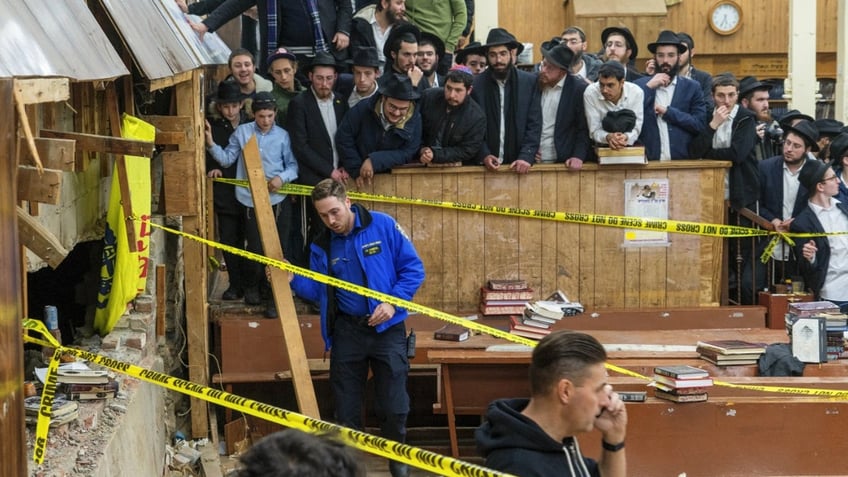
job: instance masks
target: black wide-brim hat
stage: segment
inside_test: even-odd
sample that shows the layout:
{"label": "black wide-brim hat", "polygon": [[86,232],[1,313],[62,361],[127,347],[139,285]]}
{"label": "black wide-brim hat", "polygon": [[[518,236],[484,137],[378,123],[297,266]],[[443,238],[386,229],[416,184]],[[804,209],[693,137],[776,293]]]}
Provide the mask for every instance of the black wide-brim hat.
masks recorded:
{"label": "black wide-brim hat", "polygon": [[219,83],[218,88],[215,95],[211,99],[218,103],[236,103],[246,99],[247,96],[242,93],[239,85],[235,81],[229,80],[225,80],[220,82]]}
{"label": "black wide-brim hat", "polygon": [[680,36],[669,30],[662,30],[660,33],[656,41],[652,43],[648,44],[648,48],[651,53],[656,53],[657,46],[665,45],[669,45],[677,47],[679,53],[685,52],[688,48],[687,44],[681,40]]}
{"label": "black wide-brim hat", "polygon": [[352,57],[345,62],[352,66],[370,67],[377,68],[382,67],[382,63],[379,58],[379,54],[376,47],[356,47],[353,52]]}
{"label": "black wide-brim hat", "polygon": [[412,24],[407,22],[401,22],[393,26],[389,34],[383,47],[383,51],[387,64],[392,62],[391,52],[392,46],[396,39],[406,33],[410,33],[416,38],[416,42],[420,41],[421,36],[421,32],[419,28]]}
{"label": "black wide-brim hat", "polygon": [[848,133],[843,132],[833,138],[830,145],[830,157],[832,162],[840,165],[842,164],[841,159],[846,156],[848,156]]}
{"label": "black wide-brim hat", "polygon": [[798,181],[811,193],[815,191],[815,186],[823,180],[830,166],[817,160],[807,160],[798,174]]}
{"label": "black wide-brim hat", "polygon": [[793,120],[800,119],[809,121],[814,123],[814,118],[808,115],[802,113],[796,109],[788,111],[779,118],[778,122],[782,129],[790,125]]}
{"label": "black wide-brim hat", "polygon": [[421,96],[412,84],[410,79],[407,75],[403,75],[389,72],[389,76],[383,81],[377,92],[382,96],[400,100],[416,100]]}
{"label": "black wide-brim hat", "polygon": [[784,134],[792,132],[802,137],[813,152],[820,151],[817,142],[819,137],[819,133],[814,123],[806,120],[802,120],[792,126],[787,125],[784,129]]}
{"label": "black wide-brim hat", "polygon": [[517,49],[516,55],[520,55],[524,49],[524,45],[516,39],[513,35],[503,28],[492,28],[487,35],[486,44],[482,45],[482,47],[485,51],[494,46],[505,46],[509,49]]}
{"label": "black wide-brim hat", "polygon": [[458,64],[464,64],[467,60],[468,55],[474,54],[484,56],[485,58],[486,54],[482,46],[479,42],[475,41],[470,43],[463,48],[455,52],[455,62]]}
{"label": "black wide-brim hat", "polygon": [[832,137],[837,135],[841,132],[844,125],[842,122],[834,119],[825,118],[825,119],[814,120],[814,124],[818,130],[820,136]]}
{"label": "black wide-brim hat", "polygon": [[637,118],[635,112],[629,109],[623,109],[615,111],[609,111],[602,120],[602,128],[606,131],[610,132],[625,133],[632,131],[636,124]]}
{"label": "black wide-brim hat", "polygon": [[[425,40],[429,40],[434,46],[434,48],[439,59],[443,58],[446,51],[444,41],[436,35],[429,32],[422,31],[421,33],[420,42]],[[420,43],[419,46],[420,49]]]}
{"label": "black wide-brim hat", "polygon": [[306,69],[307,71],[311,71],[317,66],[326,66],[334,68],[334,70],[339,71],[339,66],[335,58],[330,52],[317,51],[307,64]]}
{"label": "black wide-brim hat", "polygon": [[548,48],[541,48],[541,52],[546,61],[559,68],[566,71],[570,70],[570,66],[574,56],[573,51],[564,44],[560,43]]}
{"label": "black wide-brim hat", "polygon": [[739,91],[739,97],[743,98],[753,91],[761,90],[768,91],[772,90],[772,85],[758,80],[753,76],[746,76],[740,80]]}
{"label": "black wide-brim hat", "polygon": [[605,28],[602,32],[602,45],[605,47],[608,37],[612,34],[616,33],[624,36],[628,44],[628,46],[631,50],[631,54],[628,59],[633,60],[638,56],[638,46],[632,32],[626,27],[612,26]]}

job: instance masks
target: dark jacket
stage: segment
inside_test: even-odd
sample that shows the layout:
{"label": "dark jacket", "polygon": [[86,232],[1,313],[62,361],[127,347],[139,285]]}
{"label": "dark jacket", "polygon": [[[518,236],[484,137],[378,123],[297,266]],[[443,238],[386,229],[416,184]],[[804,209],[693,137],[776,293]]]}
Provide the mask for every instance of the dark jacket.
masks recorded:
{"label": "dark jacket", "polygon": [[583,473],[574,474],[572,468],[585,466],[589,476],[599,477],[600,473],[596,461],[581,456],[576,438],[570,437],[561,442],[555,441],[536,423],[520,413],[528,404],[528,399],[503,399],[491,403],[485,416],[486,422],[476,430],[475,435],[478,451],[485,459],[485,467],[522,477],[538,477],[587,475]]}
{"label": "dark jacket", "polygon": [[598,77],[598,71],[603,62],[599,57],[593,54],[583,53],[582,57],[586,70],[587,80],[593,82],[597,81]]}
{"label": "dark jacket", "polygon": [[[667,124],[669,137],[671,159],[689,159],[689,145],[692,139],[706,127],[706,107],[699,84],[687,78],[678,77],[673,97],[663,117]],[[657,115],[654,108],[656,96],[656,90],[648,87],[647,84],[651,77],[644,77],[634,82],[644,90],[644,118],[640,138],[646,149],[646,155],[649,160],[659,160],[661,153],[661,146],[659,128],[657,122]]]}
{"label": "dark jacket", "polygon": [[625,72],[625,80],[627,81],[634,82],[639,79],[647,76],[641,73],[632,66],[628,65]]}
{"label": "dark jacket", "polygon": [[[826,278],[831,252],[828,238],[824,236],[810,238],[795,238],[795,249],[799,264],[799,269],[804,278],[804,282],[818,300],[822,299],[820,293]],[[811,208],[808,204],[798,214],[790,225],[791,232],[812,233],[825,233],[823,226]],[[813,239],[817,248],[815,260],[812,264],[803,257],[803,245]],[[835,205],[848,217],[848,204],[839,202]]]}
{"label": "dark jacket", "polygon": [[716,131],[707,124],[706,128],[692,140],[689,149],[691,158],[700,158],[724,160],[734,162],[729,172],[729,197],[732,207],[738,210],[743,207],[751,207],[758,200],[760,193],[758,166],[755,150],[756,142],[756,114],[740,105],[732,122],[731,147],[716,149],[711,146]]}
{"label": "dark jacket", "polygon": [[[310,88],[295,97],[289,102],[286,120],[292,143],[292,150],[298,163],[299,183],[313,186],[322,180],[330,177],[333,170],[333,155],[332,142],[324,123],[313,90]],[[347,103],[336,96],[333,103],[337,127],[340,125],[347,110]]]}
{"label": "dark jacket", "polygon": [[[252,6],[258,6],[260,41],[259,49],[263,52],[259,55],[262,59],[260,71],[267,71],[267,55],[265,51],[267,43],[268,29],[268,16],[267,3],[263,0],[227,0],[215,10],[203,21],[211,33]],[[337,31],[350,35],[352,15],[352,6],[350,0],[322,0],[317,2],[321,21],[321,25],[324,38],[337,60],[342,61],[347,58],[347,49],[339,51],[333,47],[332,40]],[[279,15],[282,10],[279,0],[278,1],[277,14]],[[285,45],[289,46],[302,46],[300,45]]]}
{"label": "dark jacket", "polygon": [[[235,185],[214,182],[213,187],[213,200],[215,212],[219,214],[236,215],[242,213],[243,207],[235,198]],[[230,122],[219,114],[212,101],[207,108],[210,113],[207,117],[209,121],[214,142],[223,148],[229,144],[229,138],[235,129]],[[222,177],[232,179],[236,178],[237,162],[227,167],[223,167],[206,151],[206,173],[216,169],[222,170]],[[249,121],[246,114],[241,110],[239,125]]]}
{"label": "dark jacket", "polygon": [[[352,232],[357,256],[363,270],[365,283],[360,284],[378,292],[384,293],[410,302],[425,278],[424,267],[411,241],[392,217],[380,212],[371,212],[355,203],[352,207],[357,216],[357,225]],[[335,288],[296,274],[291,283],[292,289],[301,297],[320,304],[322,335],[325,341],[326,351],[332,348],[333,325],[336,317],[335,302]],[[310,246],[310,270],[329,276],[329,255],[331,231],[326,228]],[[376,331],[380,333],[407,318],[408,311],[397,306],[395,314],[391,319],[376,326]],[[380,300],[368,298],[369,312],[373,310],[380,304]]]}
{"label": "dark jacket", "polygon": [[557,157],[557,162],[562,162],[571,157],[577,157],[584,161],[592,158],[591,142],[588,130],[584,108],[583,94],[588,85],[578,77],[568,74],[565,79],[556,115],[554,140]]}
{"label": "dark jacket", "polygon": [[[759,162],[758,166],[760,190],[759,215],[770,221],[776,218],[784,220],[797,216],[807,205],[809,198],[809,192],[803,184],[799,184],[799,187],[791,217],[783,217],[783,196],[784,192],[783,181],[783,168],[784,160],[783,156],[775,156]],[[804,167],[809,163],[805,162]]]}
{"label": "dark jacket", "polygon": [[[504,157],[504,163],[508,164],[518,159],[524,160],[532,165],[535,161],[535,155],[538,150],[542,123],[541,118],[540,95],[535,74],[517,70],[518,90],[518,100],[515,106],[515,118],[518,134],[516,141],[519,146],[517,157]],[[491,71],[487,69],[474,79],[472,97],[477,103],[485,114],[485,98],[490,95],[499,98],[498,84]],[[497,156],[499,151],[490,151],[485,139],[481,147],[480,159],[491,154]],[[500,117],[490,118],[486,117],[487,121],[500,122]]]}
{"label": "dark jacket", "polygon": [[479,164],[478,155],[485,133],[485,116],[476,102],[467,97],[463,104],[458,108],[448,111],[443,88],[431,88],[426,91],[420,102],[422,119],[422,147],[430,147],[433,151],[433,163],[446,163],[461,162],[465,165]]}
{"label": "dark jacket", "polygon": [[712,84],[713,80],[712,75],[704,71],[699,70],[690,65],[690,69],[689,78],[700,84],[703,97],[708,109],[712,109],[714,105],[712,97]]}
{"label": "dark jacket", "polygon": [[833,169],[836,174],[839,178],[839,191],[835,198],[844,204],[848,204],[848,187],[842,179],[843,167],[835,162],[841,159],[833,159],[834,163]]}
{"label": "dark jacket", "polygon": [[336,143],[340,159],[340,163],[353,178],[357,178],[363,161],[367,158],[371,159],[374,171],[376,173],[389,171],[393,166],[404,164],[411,161],[419,151],[421,139],[421,118],[416,104],[412,102],[406,117],[397,125],[385,129],[382,124],[379,111],[383,96],[377,94],[356,104],[343,118],[336,135]]}

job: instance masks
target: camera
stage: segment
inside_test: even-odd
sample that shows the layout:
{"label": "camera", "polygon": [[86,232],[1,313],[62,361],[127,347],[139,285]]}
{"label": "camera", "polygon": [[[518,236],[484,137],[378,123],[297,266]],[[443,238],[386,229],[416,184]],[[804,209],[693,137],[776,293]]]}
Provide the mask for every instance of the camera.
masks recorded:
{"label": "camera", "polygon": [[774,141],[779,141],[782,139],[784,132],[782,128],[776,123],[772,123],[766,127],[765,131],[765,135],[769,138]]}

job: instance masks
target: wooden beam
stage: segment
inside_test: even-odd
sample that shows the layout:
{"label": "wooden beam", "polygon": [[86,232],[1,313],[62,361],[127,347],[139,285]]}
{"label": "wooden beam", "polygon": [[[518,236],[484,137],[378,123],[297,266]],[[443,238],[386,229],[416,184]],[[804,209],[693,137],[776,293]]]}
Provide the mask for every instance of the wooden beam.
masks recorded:
{"label": "wooden beam", "polygon": [[150,116],[142,116],[142,119],[152,124],[156,127],[156,145],[186,145],[188,149],[193,147],[195,142],[194,138],[190,133],[190,118],[183,116],[174,116],[152,115]]}
{"label": "wooden beam", "polygon": [[189,187],[185,186],[197,182],[205,182],[202,178],[198,177],[194,161],[195,157],[194,151],[187,150],[165,152],[161,153],[163,168],[164,205],[165,215],[191,216],[196,214],[201,205],[198,200],[198,195],[195,187]]}
{"label": "wooden beam", "polygon": [[54,269],[65,259],[69,252],[52,232],[30,215],[22,208],[17,206],[17,223],[19,236],[21,244],[26,247]]}
{"label": "wooden beam", "polygon": [[[75,162],[75,141],[64,139],[34,138],[34,144],[42,163],[45,168],[72,172],[77,170]],[[25,138],[18,137],[18,148],[20,152],[19,163],[28,163],[28,165],[35,166],[35,160],[31,149],[29,149]]]}
{"label": "wooden beam", "polygon": [[[283,332],[285,346],[290,362],[294,389],[301,413],[316,418],[320,418],[319,410],[309,369],[302,337],[289,283],[287,273],[280,269],[272,266],[270,276],[274,298]],[[270,203],[270,197],[256,137],[254,134],[243,149],[244,164],[250,184],[256,218],[265,256],[277,260],[283,260],[283,254],[277,230],[275,218]]]}
{"label": "wooden beam", "polygon": [[150,80],[149,83],[149,89],[151,92],[173,86],[183,82],[190,81],[195,70],[188,71],[174,74],[174,75],[162,78]]}
{"label": "wooden beam", "polygon": [[14,88],[17,93],[20,94],[24,104],[34,104],[52,102],[67,101],[70,97],[69,78],[22,78],[14,80]]}
{"label": "wooden beam", "polygon": [[33,133],[29,123],[29,117],[25,109],[25,104],[22,95],[18,90],[14,90],[13,93],[15,100],[15,104],[26,142],[35,162],[35,166],[40,172],[43,168],[37,149],[35,146]]}
{"label": "wooden beam", "polygon": [[45,203],[56,205],[59,204],[62,180],[62,171],[57,170],[45,169],[41,174],[37,169],[26,166],[19,166],[17,170],[17,183],[18,191],[17,196],[18,200]]}
{"label": "wooden beam", "polygon": [[43,129],[40,132],[40,137],[76,140],[76,152],[96,152],[139,156],[146,157],[152,157],[155,143],[109,136]]}

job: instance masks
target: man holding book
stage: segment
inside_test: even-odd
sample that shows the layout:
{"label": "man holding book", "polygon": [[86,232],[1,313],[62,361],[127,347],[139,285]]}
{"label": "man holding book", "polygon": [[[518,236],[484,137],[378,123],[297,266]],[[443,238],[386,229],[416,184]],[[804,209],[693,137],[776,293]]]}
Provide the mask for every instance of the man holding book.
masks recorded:
{"label": "man holding book", "polygon": [[[593,337],[583,333],[563,330],[553,333],[542,339],[533,351],[530,367],[531,398],[527,399],[507,399],[495,401],[490,405],[486,417],[487,421],[475,433],[478,449],[485,458],[485,467],[521,476],[595,476],[614,477],[626,475],[625,440],[627,417],[625,405],[607,382],[607,375],[604,365],[607,357],[603,346]],[[582,456],[576,436],[596,429],[601,432],[603,452],[598,461]]]}

